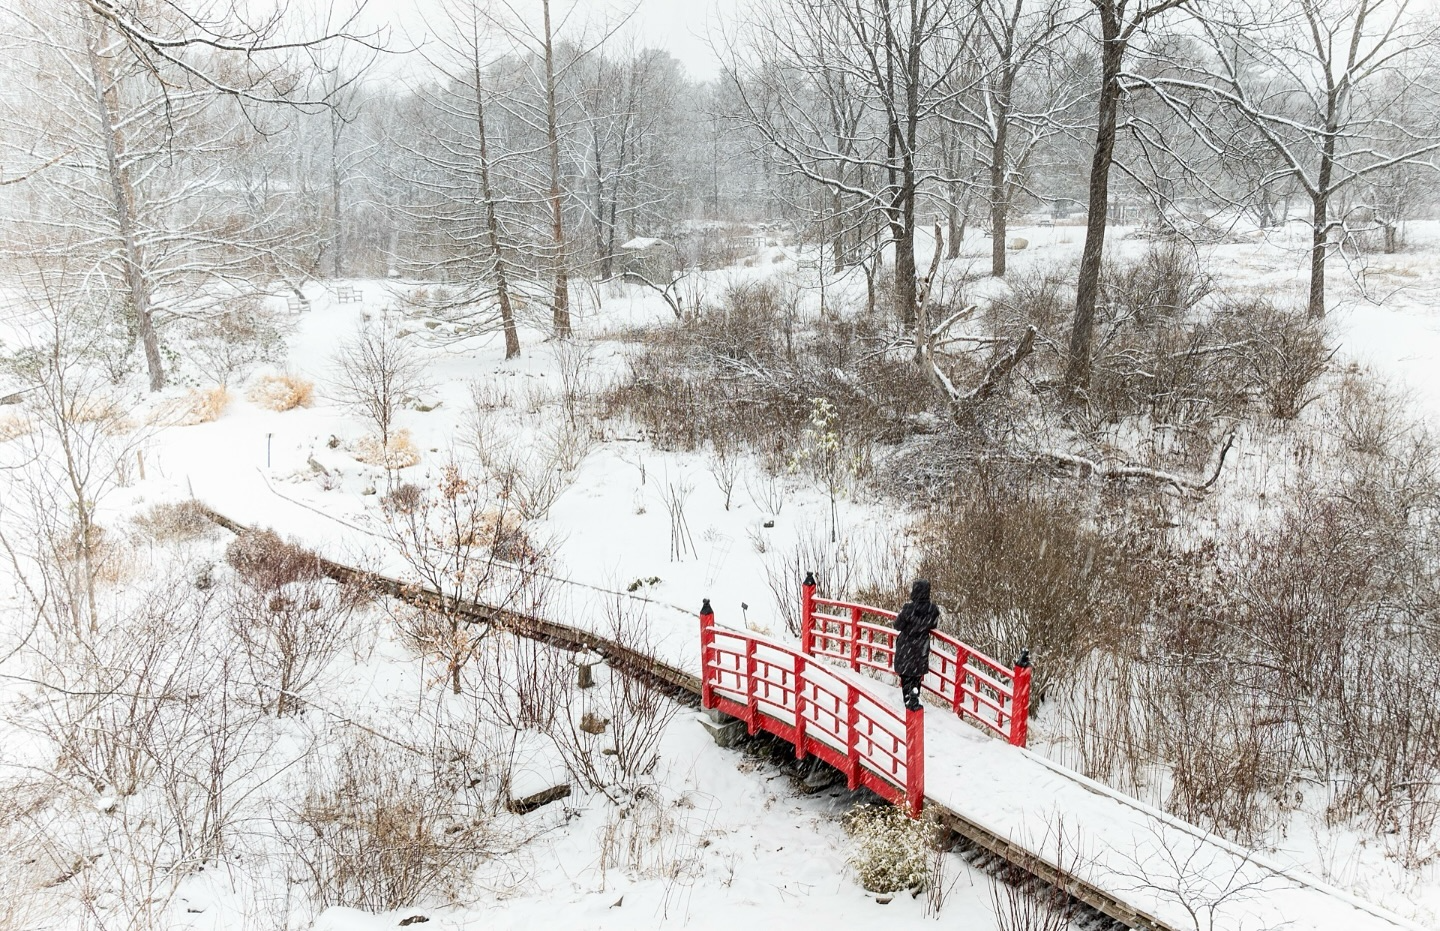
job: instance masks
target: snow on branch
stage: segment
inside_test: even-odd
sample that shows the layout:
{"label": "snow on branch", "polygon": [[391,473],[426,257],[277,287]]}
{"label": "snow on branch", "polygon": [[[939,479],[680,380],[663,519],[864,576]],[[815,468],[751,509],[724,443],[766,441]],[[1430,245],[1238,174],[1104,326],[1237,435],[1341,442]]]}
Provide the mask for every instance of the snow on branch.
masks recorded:
{"label": "snow on branch", "polygon": [[1037,461],[1064,468],[1075,468],[1079,476],[1094,476],[1108,482],[1141,481],[1170,486],[1183,495],[1192,496],[1201,495],[1213,486],[1221,473],[1226,458],[1235,440],[1236,428],[1232,425],[1225,433],[1214,469],[1208,479],[1191,478],[1166,471],[1138,465],[1112,465],[1072,454],[1053,451],[1040,452],[1034,457]]}

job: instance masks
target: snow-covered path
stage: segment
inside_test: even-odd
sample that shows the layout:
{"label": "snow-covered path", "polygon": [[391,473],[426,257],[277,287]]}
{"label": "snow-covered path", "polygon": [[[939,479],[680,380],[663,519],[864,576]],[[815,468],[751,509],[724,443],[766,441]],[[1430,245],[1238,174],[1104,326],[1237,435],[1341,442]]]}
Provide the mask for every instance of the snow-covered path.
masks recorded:
{"label": "snow-covered path", "polygon": [[[1294,931],[1390,931],[1423,927],[1227,842],[1031,753],[995,740],[935,707],[927,715],[927,797],[999,836],[1028,849],[1175,929],[1255,931],[1282,927]],[[361,507],[349,512],[314,505],[274,484],[252,456],[219,456],[203,427],[190,429],[167,445],[166,467],[172,481],[182,481],[203,503],[241,523],[271,528],[307,544],[331,559],[390,574],[402,574],[402,568],[379,534],[367,528]],[[668,665],[699,674],[698,623],[694,613],[672,606],[620,594],[646,622],[649,652]],[[606,605],[614,602],[591,585],[563,584],[547,602],[545,614],[555,622],[605,633],[609,622]],[[858,675],[855,681],[898,708],[897,690]],[[231,421],[225,432],[233,440],[240,425]],[[738,618],[720,616],[720,625],[737,626]]]}

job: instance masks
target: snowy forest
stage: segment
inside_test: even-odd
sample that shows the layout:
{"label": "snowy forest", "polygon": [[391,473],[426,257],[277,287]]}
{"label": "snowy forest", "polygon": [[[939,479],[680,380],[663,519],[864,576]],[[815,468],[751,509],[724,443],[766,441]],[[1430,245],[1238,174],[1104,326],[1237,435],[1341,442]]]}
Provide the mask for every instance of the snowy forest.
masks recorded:
{"label": "snowy forest", "polygon": [[[713,68],[653,38],[657,0],[430,0],[393,19],[383,5],[315,0],[5,0],[0,18],[0,930],[658,927],[951,927],[982,931],[1355,929],[1322,908],[1287,912],[1271,885],[1290,877],[1386,929],[1440,926],[1440,28],[1434,4],[1397,0],[718,0],[706,19]],[[821,595],[897,610],[917,577],[931,581],[943,632],[1034,676],[1025,750],[927,715],[930,799],[1156,919],[1104,917],[1030,865],[959,842],[941,818],[910,819],[776,740],[742,734],[616,653],[699,671],[702,599],[722,624],[791,645],[801,642],[801,580],[813,572]],[[1058,782],[1139,813],[1153,833],[1120,839],[1100,802],[1070,805]]]}

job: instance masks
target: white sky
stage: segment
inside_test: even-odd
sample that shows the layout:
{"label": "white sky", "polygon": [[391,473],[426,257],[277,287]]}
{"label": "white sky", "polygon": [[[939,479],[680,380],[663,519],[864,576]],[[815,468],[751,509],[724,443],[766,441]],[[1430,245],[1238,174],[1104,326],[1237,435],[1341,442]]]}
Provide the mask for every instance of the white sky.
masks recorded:
{"label": "white sky", "polygon": [[[723,20],[729,23],[741,6],[742,0],[552,0],[552,21],[559,23],[564,10],[574,8],[572,21],[576,24],[589,20],[598,24],[635,5],[635,13],[616,36],[621,40],[633,36],[639,43],[666,48],[682,63],[693,78],[704,80],[715,77],[719,69],[718,60],[709,47],[708,36],[714,25]],[[368,0],[363,17],[366,28],[391,27],[393,47],[402,48],[419,40],[425,34],[426,10],[434,10],[436,0]],[[509,4],[523,13],[535,11],[534,21],[539,23],[539,3],[534,0],[509,0]],[[380,62],[381,70],[401,72],[408,69],[392,61],[389,66]],[[326,0],[311,0],[328,7]],[[502,7],[492,0],[494,10]]]}

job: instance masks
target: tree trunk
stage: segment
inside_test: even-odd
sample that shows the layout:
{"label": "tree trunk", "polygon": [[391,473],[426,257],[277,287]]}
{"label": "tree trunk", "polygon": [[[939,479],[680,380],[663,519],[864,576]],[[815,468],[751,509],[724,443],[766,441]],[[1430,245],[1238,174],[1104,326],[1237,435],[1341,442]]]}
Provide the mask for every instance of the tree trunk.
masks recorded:
{"label": "tree trunk", "polygon": [[492,270],[504,337],[507,360],[518,357],[521,353],[517,327],[511,300],[500,237],[499,225],[489,170],[488,139],[478,56],[473,60],[476,101],[477,131],[480,159],[480,175],[486,214],[487,236],[492,258]]}
{"label": "tree trunk", "polygon": [[600,136],[597,122],[591,129],[592,160],[595,179],[592,197],[592,211],[594,219],[594,243],[597,256],[600,260],[600,280],[609,280],[613,273],[612,256],[606,251],[604,181]]}
{"label": "tree trunk", "polygon": [[1329,229],[1328,216],[1328,202],[1332,187],[1336,140],[1338,130],[1334,116],[1338,108],[1333,91],[1328,108],[1327,131],[1322,148],[1316,188],[1312,194],[1312,229],[1311,272],[1308,305],[1308,316],[1313,319],[1323,318],[1326,312],[1325,281]]}
{"label": "tree trunk", "polygon": [[1310,276],[1308,306],[1308,316],[1313,319],[1323,318],[1326,312],[1325,295],[1326,254],[1328,242],[1328,195],[1321,193],[1312,197],[1312,245],[1310,259]]}
{"label": "tree trunk", "polygon": [[1069,342],[1069,358],[1065,378],[1065,387],[1070,394],[1082,393],[1088,388],[1091,376],[1095,309],[1097,302],[1102,265],[1108,206],[1108,180],[1113,159],[1120,94],[1120,71],[1125,49],[1119,38],[1119,25],[1112,17],[1102,16],[1104,43],[1102,51],[1102,80],[1099,97],[1096,140],[1089,183],[1086,234],[1077,284],[1076,306]]}
{"label": "tree trunk", "polygon": [[330,173],[331,225],[331,266],[332,278],[339,279],[344,273],[342,199],[339,145],[344,123],[337,110],[332,110],[330,116],[331,124]]}
{"label": "tree trunk", "polygon": [[[892,221],[892,235],[895,251],[894,290],[894,308],[901,321],[909,328],[916,323],[916,271],[914,249],[915,240],[913,222],[902,218],[898,223]],[[908,211],[913,217],[913,202]]]}
{"label": "tree trunk", "polygon": [[1007,168],[1008,125],[1013,75],[1008,72],[994,93],[993,108],[996,124],[992,140],[990,164],[990,214],[992,234],[992,276],[1003,278],[1007,271],[1008,204],[1009,182]]}
{"label": "tree trunk", "polygon": [[543,0],[544,34],[544,49],[546,72],[546,103],[547,137],[550,161],[550,186],[549,195],[552,217],[552,235],[555,253],[555,282],[552,303],[552,322],[555,338],[565,339],[571,336],[567,263],[560,170],[556,88],[550,7],[550,0]]}
{"label": "tree trunk", "polygon": [[116,122],[114,89],[99,47],[103,24],[92,24],[92,30],[86,40],[100,133],[105,150],[106,166],[117,234],[122,248],[122,268],[132,320],[145,354],[151,392],[165,388],[165,376],[152,316],[150,287],[145,271],[142,249],[134,215],[135,195],[127,166],[121,160],[121,134]]}
{"label": "tree trunk", "polygon": [[958,197],[960,185],[952,183],[950,187],[950,195],[947,212],[947,227],[948,239],[946,255],[947,260],[959,259],[961,250],[961,243],[964,237],[965,223]]}

